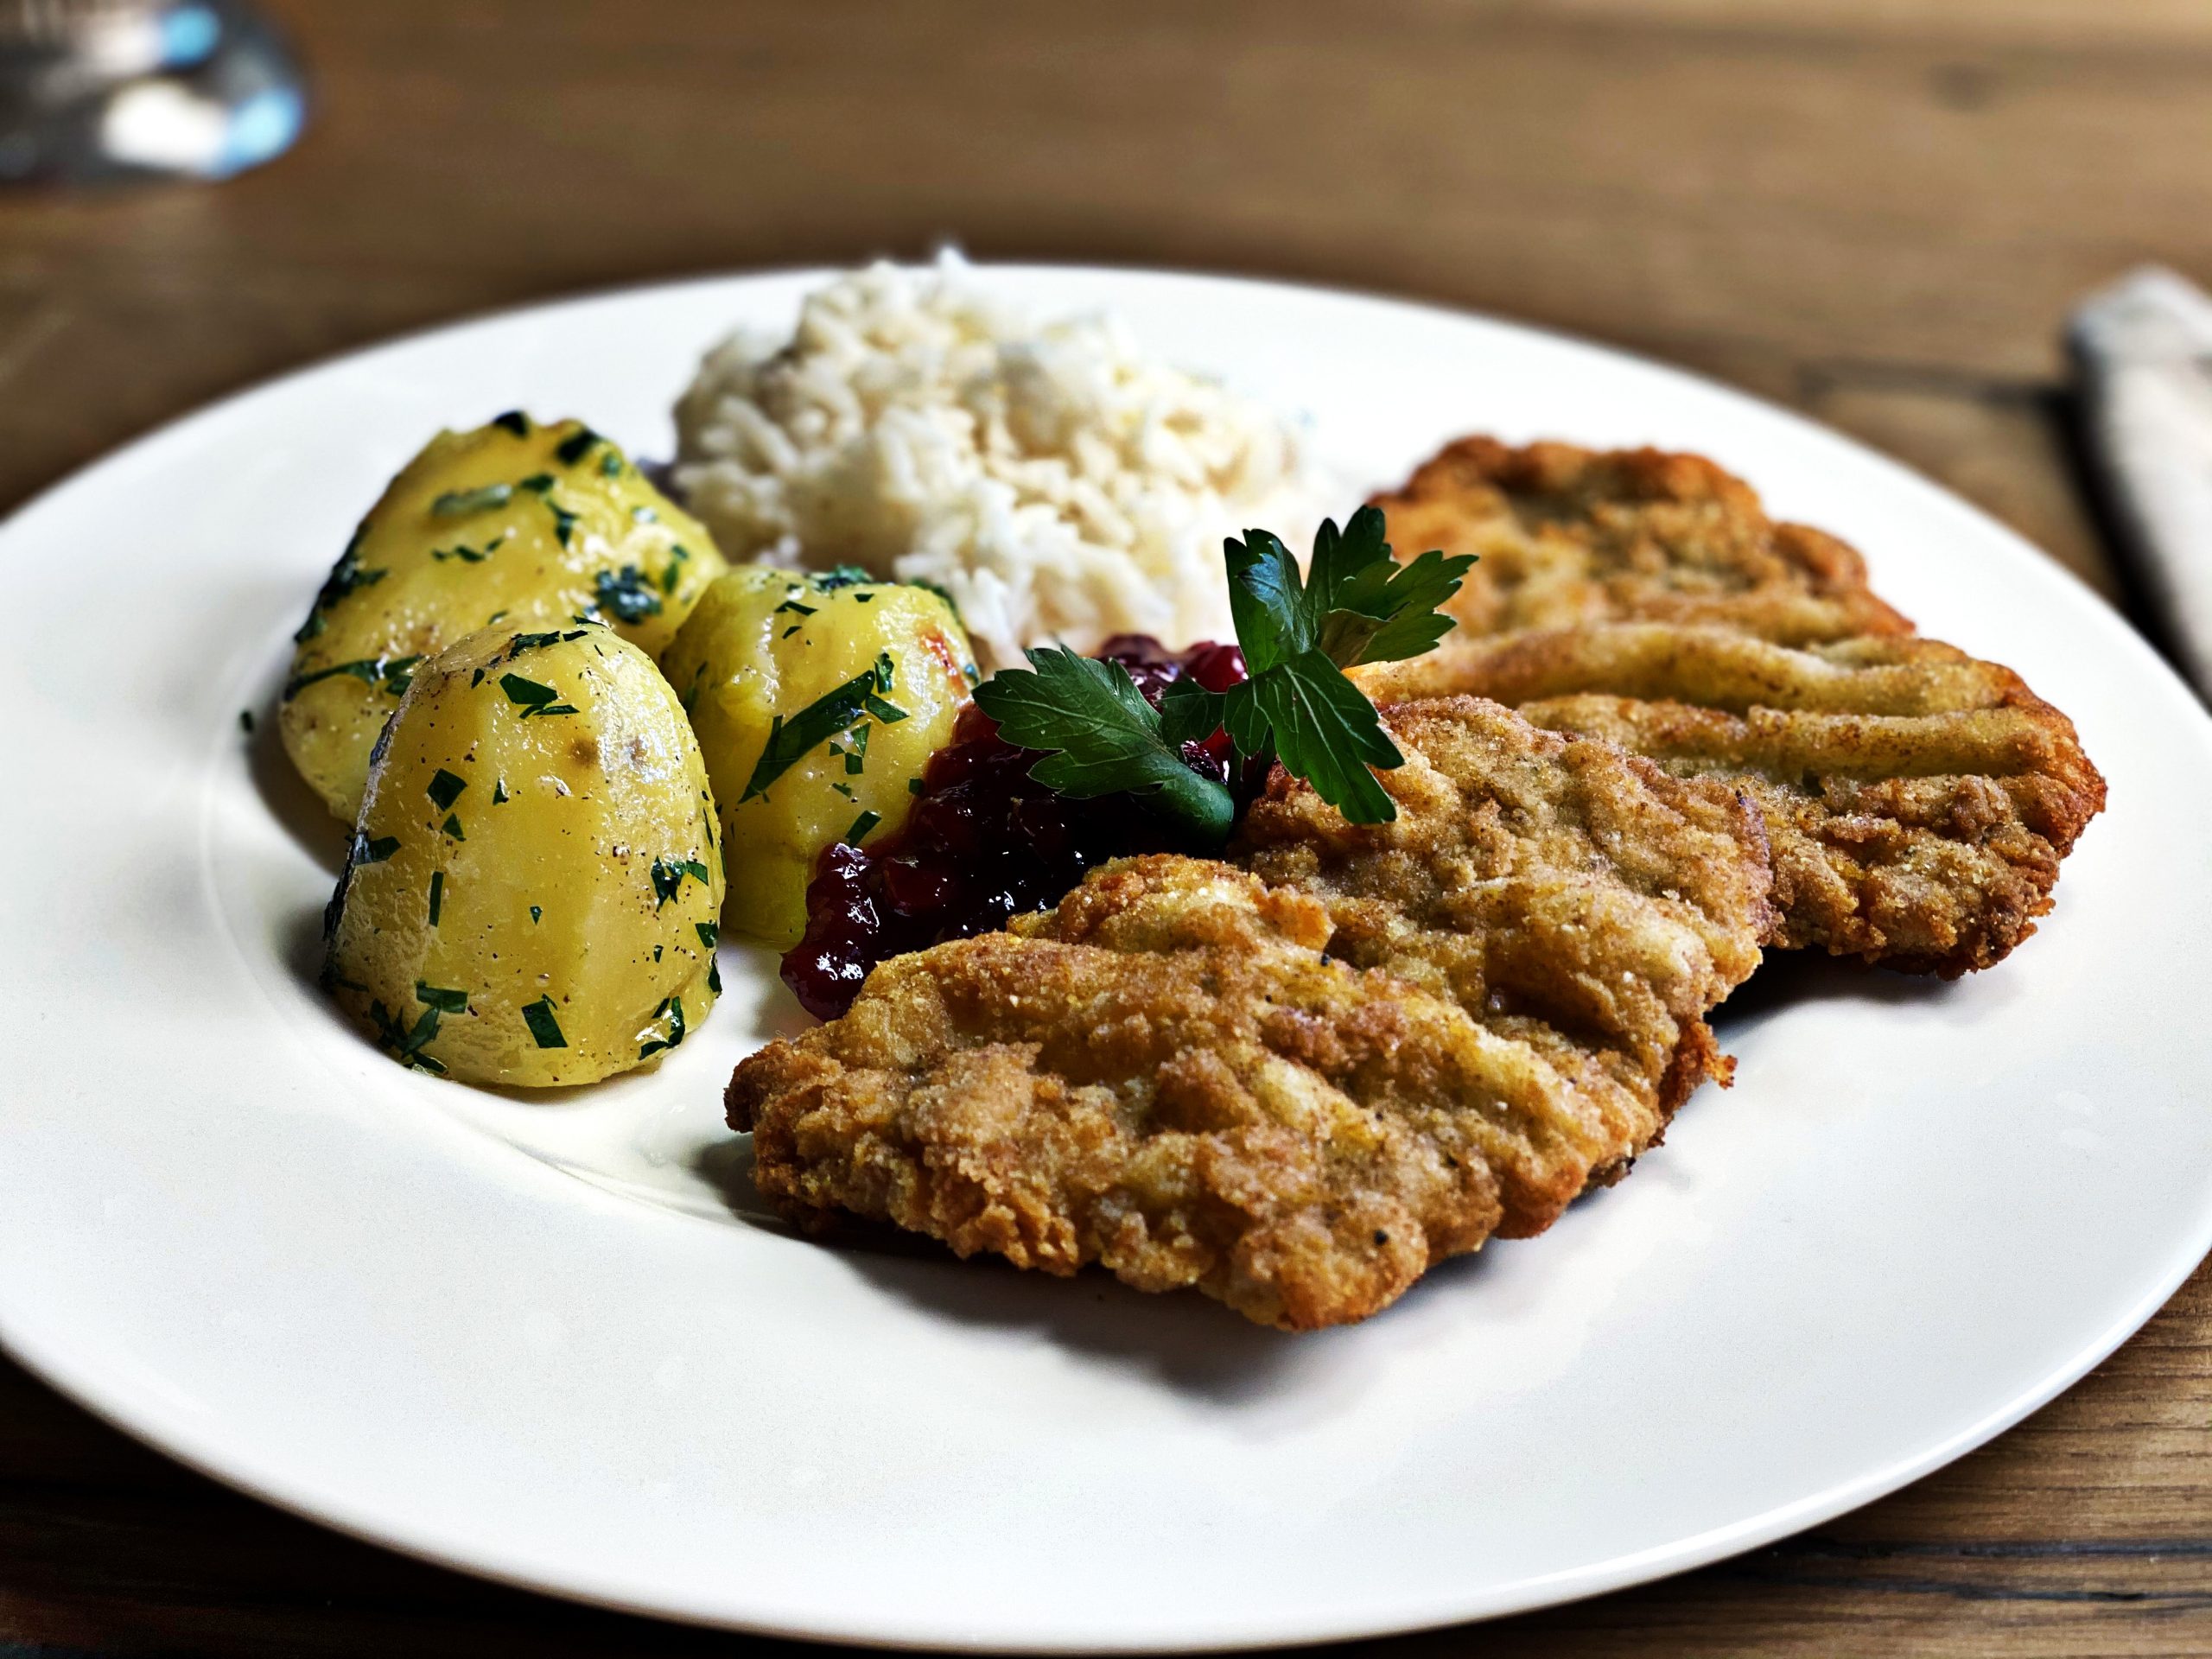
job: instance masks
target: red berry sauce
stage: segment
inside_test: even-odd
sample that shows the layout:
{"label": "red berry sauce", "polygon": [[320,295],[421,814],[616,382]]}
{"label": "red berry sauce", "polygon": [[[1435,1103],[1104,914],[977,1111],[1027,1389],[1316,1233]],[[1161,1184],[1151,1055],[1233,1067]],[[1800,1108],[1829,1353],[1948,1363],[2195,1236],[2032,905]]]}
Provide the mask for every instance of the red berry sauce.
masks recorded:
{"label": "red berry sauce", "polygon": [[[1005,744],[990,718],[972,703],[961,710],[951,742],[931,756],[912,810],[899,830],[863,848],[835,843],[822,853],[807,893],[808,925],[801,941],[782,958],[782,976],[810,1013],[826,1020],[845,1012],[875,963],[939,942],[1000,930],[1010,918],[1055,904],[1095,866],[1126,855],[1177,849],[1176,830],[1128,795],[1074,801],[1057,795],[1027,776],[1040,753]],[[1244,660],[1236,646],[1207,643],[1175,653],[1147,635],[1121,635],[1107,640],[1098,656],[1122,663],[1139,690],[1156,707],[1169,684],[1186,677],[1217,692],[1247,678]],[[1184,760],[1195,772],[1226,784],[1233,760],[1227,736],[1217,732],[1208,741],[1185,745]]]}

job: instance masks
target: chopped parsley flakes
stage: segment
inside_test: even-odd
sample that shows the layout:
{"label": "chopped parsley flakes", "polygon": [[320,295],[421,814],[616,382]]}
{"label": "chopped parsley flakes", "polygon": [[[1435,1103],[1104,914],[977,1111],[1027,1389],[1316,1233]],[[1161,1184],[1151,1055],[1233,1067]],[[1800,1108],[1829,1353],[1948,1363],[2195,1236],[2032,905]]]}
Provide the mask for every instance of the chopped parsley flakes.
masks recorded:
{"label": "chopped parsley flakes", "polygon": [[550,995],[543,995],[536,1002],[524,1006],[520,1011],[538,1049],[565,1048],[568,1045],[557,1020],[556,1007]]}
{"label": "chopped parsley flakes", "polygon": [[353,594],[380,581],[388,574],[384,569],[365,569],[359,563],[359,548],[369,528],[368,520],[362,520],[317,594],[306,620],[293,636],[296,644],[302,644],[324,632],[327,612]]}
{"label": "chopped parsley flakes", "polygon": [[616,571],[601,570],[596,575],[594,586],[598,607],[624,622],[637,623],[662,612],[662,602],[642,569],[633,563]]}
{"label": "chopped parsley flakes", "polygon": [[350,855],[350,861],[356,866],[385,861],[397,852],[401,843],[396,836],[371,838],[357,831]]}
{"label": "chopped parsley flakes", "polygon": [[434,987],[418,980],[414,987],[417,1001],[442,1014],[460,1014],[467,1011],[468,995],[465,990]]}
{"label": "chopped parsley flakes", "polygon": [[[652,1016],[654,1021],[666,1020],[666,1038],[652,1038],[641,1043],[639,1057],[641,1060],[664,1050],[672,1049],[683,1042],[686,1033],[685,1021],[681,1000],[674,995],[663,1000]],[[645,1038],[646,1033],[640,1033],[640,1038]]]}
{"label": "chopped parsley flakes", "polygon": [[404,696],[411,684],[413,671],[422,659],[418,655],[396,658],[358,659],[294,676],[284,686],[281,700],[289,701],[308,685],[340,676],[354,677],[372,689],[379,688],[394,697]]}
{"label": "chopped parsley flakes", "polygon": [[501,677],[499,683],[510,702],[523,710],[519,718],[576,714],[578,710],[574,705],[558,701],[560,695],[552,688],[509,671]]}
{"label": "chopped parsley flakes", "polygon": [[450,492],[441,494],[431,504],[430,512],[434,516],[444,518],[466,516],[502,506],[512,499],[515,486],[505,483],[495,483],[468,490]]}
{"label": "chopped parsley flakes", "polygon": [[683,880],[688,875],[711,888],[711,872],[706,864],[696,859],[671,860],[656,858],[651,868],[651,878],[657,898],[656,912],[679,896]]}
{"label": "chopped parsley flakes", "polygon": [[[411,1027],[405,1025],[378,1000],[372,1001],[370,1015],[378,1044],[404,1065],[444,1076],[447,1069],[442,1063],[423,1051],[438,1033],[442,1010],[437,1005],[426,1006]],[[461,1007],[465,1009],[467,998],[463,995]]]}
{"label": "chopped parsley flakes", "polygon": [[779,713],[772,717],[768,740],[740,798],[741,802],[765,794],[778,779],[814,749],[850,728],[863,712],[886,725],[907,719],[907,712],[887,701],[882,694],[893,689],[894,668],[888,652],[880,653],[873,667],[813,702],[786,721]]}

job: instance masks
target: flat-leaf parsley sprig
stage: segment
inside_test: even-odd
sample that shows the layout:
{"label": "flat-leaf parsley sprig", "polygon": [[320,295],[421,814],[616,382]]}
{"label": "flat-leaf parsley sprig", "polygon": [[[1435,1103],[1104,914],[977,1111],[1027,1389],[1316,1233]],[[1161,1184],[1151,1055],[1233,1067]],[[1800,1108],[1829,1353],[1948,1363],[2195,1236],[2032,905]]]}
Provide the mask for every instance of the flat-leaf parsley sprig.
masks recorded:
{"label": "flat-leaf parsley sprig", "polygon": [[1029,774],[1060,795],[1084,799],[1129,791],[1150,798],[1162,815],[1185,826],[1205,845],[1219,846],[1233,827],[1235,803],[1225,785],[1192,771],[1179,753],[1182,741],[1205,738],[1220,725],[1217,718],[1196,733],[1166,723],[1139,691],[1122,663],[1089,658],[1062,648],[1043,647],[1026,652],[1032,671],[1003,671],[976,689],[976,700],[998,725],[1001,739],[1018,747],[1048,751]]}
{"label": "flat-leaf parsley sprig", "polygon": [[1226,841],[1236,811],[1230,790],[1184,765],[1180,747],[1225,729],[1240,758],[1277,760],[1356,823],[1390,822],[1396,808],[1372,773],[1403,764],[1372,704],[1344,672],[1357,664],[1414,658],[1431,650],[1455,624],[1437,609],[1456,592],[1475,558],[1430,551],[1402,566],[1391,557],[1381,511],[1363,506],[1342,530],[1325,520],[1306,574],[1278,537],[1257,529],[1224,544],[1232,614],[1250,677],[1217,694],[1187,678],[1171,684],[1154,711],[1121,665],[1049,647],[1027,652],[1031,671],[1005,671],[976,689],[976,698],[1010,745],[1047,751],[1030,774],[1057,792],[1078,798],[1132,791],[1209,848]]}

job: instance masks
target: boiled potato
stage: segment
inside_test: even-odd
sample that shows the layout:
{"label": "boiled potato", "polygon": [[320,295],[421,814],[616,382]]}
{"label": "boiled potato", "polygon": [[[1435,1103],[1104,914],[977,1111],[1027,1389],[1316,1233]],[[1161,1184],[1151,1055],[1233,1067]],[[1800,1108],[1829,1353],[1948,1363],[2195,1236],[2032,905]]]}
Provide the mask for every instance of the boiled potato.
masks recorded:
{"label": "boiled potato", "polygon": [[700,751],[672,691],[645,653],[600,624],[542,632],[480,631],[421,666],[380,741],[346,867],[327,916],[327,977],[340,1001],[385,1049],[405,1064],[470,1082],[533,1087],[586,1083],[652,1061],[705,1018],[719,989],[714,950],[723,887],[711,794]]}
{"label": "boiled potato", "polygon": [[945,741],[976,677],[969,643],[951,606],[931,589],[859,579],[856,573],[804,574],[755,566],[736,568],[709,588],[662,659],[698,734],[719,805],[729,893],[726,918],[730,928],[782,950],[797,943],[805,925],[805,892],[820,852],[832,842],[889,834],[903,823],[925,762]]}
{"label": "boiled potato", "polygon": [[301,626],[280,711],[281,736],[296,766],[340,818],[356,818],[373,744],[417,664],[487,625],[543,629],[582,615],[600,615],[626,639],[658,654],[701,593],[727,567],[704,528],[664,498],[613,444],[574,420],[542,426],[515,412],[468,433],[442,432],[396,477],[355,532]]}

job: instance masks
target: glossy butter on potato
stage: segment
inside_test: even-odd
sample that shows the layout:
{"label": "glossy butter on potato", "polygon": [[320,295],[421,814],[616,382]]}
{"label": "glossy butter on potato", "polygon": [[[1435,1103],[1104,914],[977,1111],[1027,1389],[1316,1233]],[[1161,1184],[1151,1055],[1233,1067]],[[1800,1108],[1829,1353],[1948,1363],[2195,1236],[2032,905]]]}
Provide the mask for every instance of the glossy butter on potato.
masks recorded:
{"label": "glossy butter on potato", "polygon": [[719,989],[714,949],[724,888],[711,793],[699,748],[673,693],[647,655],[601,625],[577,625],[553,631],[480,631],[420,667],[380,741],[346,867],[327,916],[327,980],[340,1003],[385,1051],[404,1064],[472,1083],[531,1087],[584,1084],[653,1061],[706,1017]]}
{"label": "glossy butter on potato", "polygon": [[417,665],[463,637],[490,626],[543,628],[593,614],[652,654],[664,648],[704,588],[728,567],[702,525],[675,506],[610,442],[574,420],[542,426],[515,412],[469,433],[441,432],[401,471],[360,524],[301,626],[279,711],[283,741],[296,768],[337,816],[349,823],[357,816],[372,746]]}
{"label": "glossy butter on potato", "polygon": [[946,742],[976,677],[969,643],[951,606],[929,588],[862,580],[856,573],[805,574],[751,565],[734,569],[710,586],[662,659],[698,734],[720,809],[729,893],[724,918],[730,928],[782,950],[797,943],[805,925],[805,893],[819,855],[829,844],[891,833],[903,824],[927,758]]}

